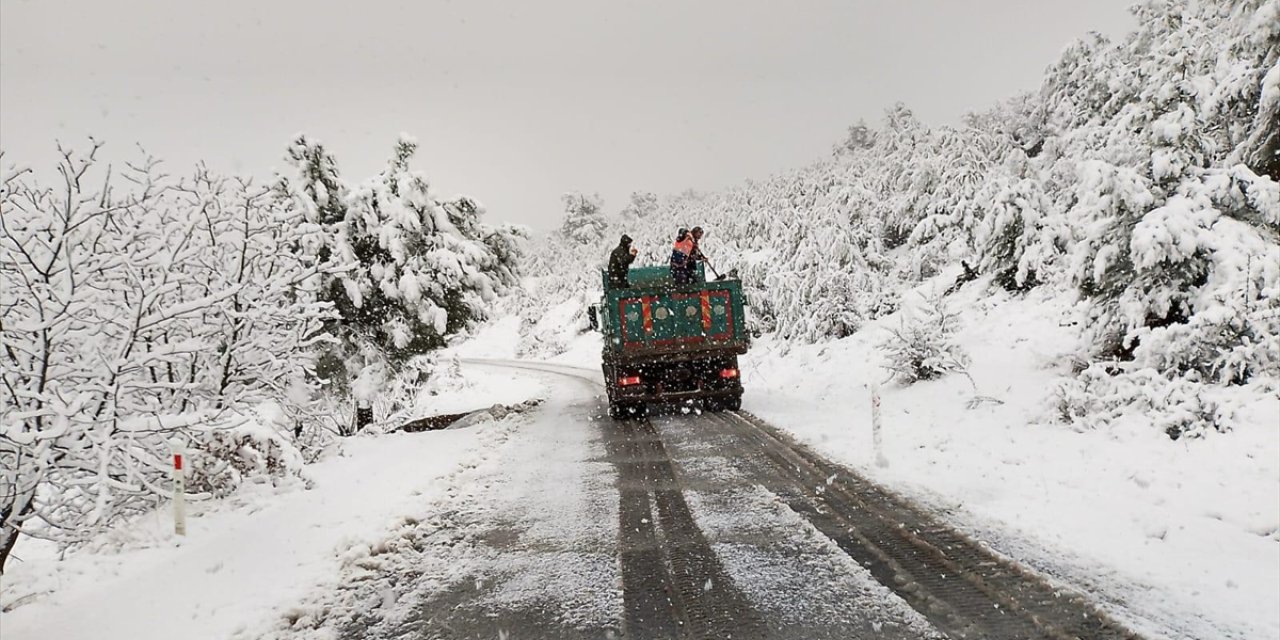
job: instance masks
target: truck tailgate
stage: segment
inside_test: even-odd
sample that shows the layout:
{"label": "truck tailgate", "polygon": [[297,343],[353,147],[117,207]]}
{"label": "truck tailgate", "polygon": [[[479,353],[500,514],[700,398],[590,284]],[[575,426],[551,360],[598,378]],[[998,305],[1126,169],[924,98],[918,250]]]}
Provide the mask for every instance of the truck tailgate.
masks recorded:
{"label": "truck tailgate", "polygon": [[619,325],[622,350],[678,350],[728,345],[738,341],[735,329],[741,322],[735,322],[733,292],[728,288],[721,289],[710,286],[700,291],[639,292],[635,295],[623,295],[618,298],[616,311]]}

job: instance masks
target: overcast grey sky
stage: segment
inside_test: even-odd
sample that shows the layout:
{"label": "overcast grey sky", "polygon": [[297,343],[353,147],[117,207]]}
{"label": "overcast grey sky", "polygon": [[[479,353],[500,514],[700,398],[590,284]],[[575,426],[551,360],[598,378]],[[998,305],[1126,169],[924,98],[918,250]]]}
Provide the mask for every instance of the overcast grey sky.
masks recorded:
{"label": "overcast grey sky", "polygon": [[304,131],[331,146],[347,179],[363,179],[379,170],[399,132],[412,133],[422,144],[416,164],[442,194],[467,193],[486,203],[491,219],[548,227],[560,217],[559,194],[567,190],[599,191],[614,212],[634,189],[658,192],[718,188],[808,163],[828,153],[848,125],[862,118],[875,123],[890,104],[901,100],[931,125],[954,122],[964,113],[1037,85],[1042,72],[1068,42],[1092,29],[1116,38],[1134,26],[1125,0],[922,0],[609,2],[604,0],[363,2],[346,4],[308,0],[190,2],[183,0],[0,0],[0,142],[8,162],[49,165],[55,140],[78,142],[91,134],[108,142],[112,157],[125,157],[138,142],[178,169],[203,158],[214,169],[268,175],[293,134]]}

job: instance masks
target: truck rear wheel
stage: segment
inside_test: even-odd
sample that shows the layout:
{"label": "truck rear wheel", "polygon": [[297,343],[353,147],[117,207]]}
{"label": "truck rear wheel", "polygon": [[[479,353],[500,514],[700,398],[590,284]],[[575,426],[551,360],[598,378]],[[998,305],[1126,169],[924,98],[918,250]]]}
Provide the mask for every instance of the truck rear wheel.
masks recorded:
{"label": "truck rear wheel", "polygon": [[720,400],[719,405],[724,410],[736,411],[741,409],[742,401],[741,395],[734,395]]}
{"label": "truck rear wheel", "polygon": [[647,405],[644,403],[617,403],[611,402],[609,405],[609,416],[615,420],[622,420],[634,418],[644,418],[647,414]]}

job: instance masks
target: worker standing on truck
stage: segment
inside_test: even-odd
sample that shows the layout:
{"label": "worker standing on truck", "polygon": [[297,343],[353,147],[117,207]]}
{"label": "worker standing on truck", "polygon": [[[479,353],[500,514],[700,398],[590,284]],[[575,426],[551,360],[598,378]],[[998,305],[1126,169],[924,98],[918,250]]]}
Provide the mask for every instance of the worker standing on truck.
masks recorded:
{"label": "worker standing on truck", "polygon": [[670,266],[672,279],[675,285],[687,284],[692,282],[692,274],[688,268],[694,247],[694,240],[687,229],[681,228],[678,232],[671,256]]}
{"label": "worker standing on truck", "polygon": [[629,235],[623,234],[617,247],[611,252],[608,265],[608,280],[611,288],[629,288],[629,266],[635,259],[637,251],[632,245],[632,239]]}
{"label": "worker standing on truck", "polygon": [[689,278],[691,281],[696,273],[696,263],[700,261],[705,262],[706,256],[700,251],[699,244],[704,232],[700,226],[695,226],[690,233],[692,244],[686,268],[689,273]]}

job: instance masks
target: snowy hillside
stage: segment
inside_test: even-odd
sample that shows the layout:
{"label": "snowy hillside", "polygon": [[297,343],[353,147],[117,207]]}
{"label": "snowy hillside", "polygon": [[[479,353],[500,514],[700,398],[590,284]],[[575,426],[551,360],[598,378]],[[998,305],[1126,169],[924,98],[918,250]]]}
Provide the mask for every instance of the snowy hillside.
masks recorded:
{"label": "snowy hillside", "polygon": [[[1280,397],[1249,386],[1205,387],[1196,390],[1231,411],[1236,427],[1229,433],[1174,441],[1152,424],[1171,398],[1149,397],[1146,406],[1132,406],[1127,399],[1090,409],[1110,424],[1103,430],[1082,419],[1072,429],[1062,421],[1066,403],[1059,386],[1072,375],[1072,354],[1081,338],[1083,310],[1046,288],[1015,295],[980,281],[948,297],[947,304],[960,315],[951,343],[968,356],[965,372],[909,385],[888,382],[886,355],[881,345],[891,329],[928,309],[923,293],[949,285],[953,271],[926,281],[905,297],[903,308],[875,320],[845,339],[806,345],[765,335],[741,361],[745,387],[744,409],[779,426],[826,455],[936,510],[994,549],[1095,598],[1145,636],[1157,638],[1258,638],[1280,633],[1280,497]],[[565,351],[554,360],[589,368],[599,367],[599,335],[555,333],[576,304],[570,300],[553,308],[545,323],[524,332],[543,336],[540,349],[559,344]],[[491,325],[466,346],[476,357],[507,358],[535,344],[519,340],[521,324],[513,317]],[[873,392],[878,386],[883,426],[879,444],[871,426]]]}
{"label": "snowy hillside", "polygon": [[529,323],[543,316],[550,303],[598,289],[595,271],[622,232],[635,237],[642,262],[663,263],[677,227],[707,227],[704,245],[716,271],[738,270],[750,295],[756,328],[788,343],[811,343],[843,338],[902,305],[905,292],[941,271],[965,263],[1010,293],[1042,289],[1086,309],[1085,332],[1071,355],[1077,376],[1062,382],[1070,420],[1100,427],[1110,420],[1097,406],[1147,403],[1151,396],[1186,398],[1163,424],[1171,437],[1231,428],[1231,419],[1210,402],[1196,399],[1201,385],[1244,385],[1263,393],[1274,390],[1280,375],[1280,187],[1280,10],[1274,1],[1148,3],[1137,8],[1142,28],[1114,45],[1093,34],[1067,47],[1037,90],[968,117],[962,126],[929,128],[901,104],[889,110],[879,129],[856,124],[827,160],[719,193],[687,193],[663,197],[637,191],[613,218],[589,198],[569,197],[565,228],[532,250],[527,270],[538,276],[514,305]]}

